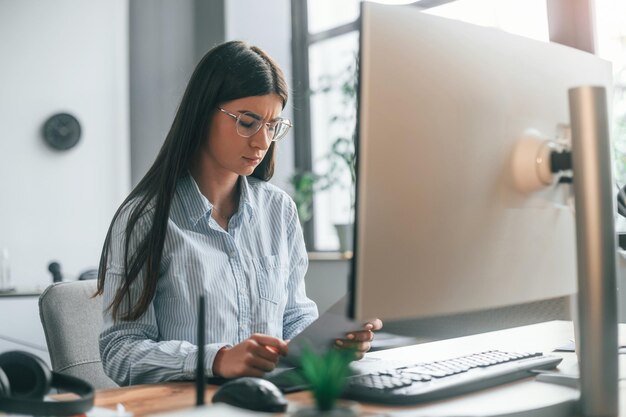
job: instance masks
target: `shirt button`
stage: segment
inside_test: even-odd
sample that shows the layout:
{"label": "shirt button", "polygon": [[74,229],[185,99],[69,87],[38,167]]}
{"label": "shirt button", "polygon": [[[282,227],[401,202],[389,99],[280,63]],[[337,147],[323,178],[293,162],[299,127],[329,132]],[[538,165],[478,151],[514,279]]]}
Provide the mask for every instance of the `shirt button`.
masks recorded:
{"label": "shirt button", "polygon": [[231,251],[230,253],[230,257],[232,258],[236,257],[236,253],[237,255],[236,251]]}

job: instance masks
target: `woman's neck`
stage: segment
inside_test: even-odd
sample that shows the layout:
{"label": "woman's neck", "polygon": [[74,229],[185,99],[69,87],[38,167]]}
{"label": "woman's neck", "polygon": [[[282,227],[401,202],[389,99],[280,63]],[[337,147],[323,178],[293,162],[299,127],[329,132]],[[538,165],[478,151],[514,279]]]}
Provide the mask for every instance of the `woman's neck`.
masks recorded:
{"label": "woman's neck", "polygon": [[197,184],[201,193],[206,197],[217,210],[222,217],[230,217],[237,209],[239,196],[238,183],[239,176],[235,174],[229,175],[217,175],[217,173],[212,173],[211,170],[194,167],[190,172]]}

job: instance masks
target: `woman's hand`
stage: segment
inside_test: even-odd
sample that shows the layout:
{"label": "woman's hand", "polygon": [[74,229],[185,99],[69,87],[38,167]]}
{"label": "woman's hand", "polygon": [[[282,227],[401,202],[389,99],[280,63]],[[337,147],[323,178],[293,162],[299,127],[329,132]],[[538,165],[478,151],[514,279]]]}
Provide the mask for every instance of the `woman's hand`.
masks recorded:
{"label": "woman's hand", "polygon": [[366,352],[370,350],[371,346],[371,342],[374,338],[374,331],[380,330],[383,326],[382,320],[376,318],[364,324],[364,330],[348,333],[345,339],[336,339],[335,344],[338,348],[347,349],[355,349],[355,359],[359,360],[363,358]]}
{"label": "woman's hand", "polygon": [[220,376],[226,378],[231,378],[243,376],[248,376],[261,377],[267,372],[271,371],[275,368],[280,356],[286,356],[288,350],[287,343],[280,339],[274,337],[261,334],[253,334],[251,337],[236,345],[231,348],[224,347],[218,351],[214,360],[213,367],[213,375]]}

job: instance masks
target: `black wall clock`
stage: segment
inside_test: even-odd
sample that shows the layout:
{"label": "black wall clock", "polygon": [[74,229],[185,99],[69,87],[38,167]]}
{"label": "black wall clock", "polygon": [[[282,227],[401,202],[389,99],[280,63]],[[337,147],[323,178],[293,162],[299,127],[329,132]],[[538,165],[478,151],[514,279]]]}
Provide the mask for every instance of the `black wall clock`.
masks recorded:
{"label": "black wall clock", "polygon": [[79,142],[81,135],[81,127],[79,122],[73,115],[66,113],[57,113],[45,121],[43,128],[43,136],[48,145],[57,150],[67,150],[72,148]]}

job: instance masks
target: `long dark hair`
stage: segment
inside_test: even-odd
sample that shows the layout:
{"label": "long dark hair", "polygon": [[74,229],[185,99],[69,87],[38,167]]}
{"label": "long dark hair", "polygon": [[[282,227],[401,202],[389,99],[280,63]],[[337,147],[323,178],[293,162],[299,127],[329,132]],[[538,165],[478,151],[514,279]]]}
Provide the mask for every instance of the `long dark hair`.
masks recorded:
{"label": "long dark hair", "polygon": [[[191,77],[165,141],[155,161],[147,173],[118,208],[109,227],[103,247],[99,265],[97,295],[103,293],[111,242],[113,226],[125,209],[131,208],[125,232],[124,267],[124,280],[109,307],[115,320],[136,320],[144,314],[155,295],[164,245],[171,202],[179,179],[187,173],[193,158],[208,135],[212,118],[218,104],[245,97],[275,94],[282,98],[284,109],[288,96],[288,89],[283,72],[275,62],[261,49],[240,41],[230,41],[222,44],[210,50],[198,64]],[[272,176],[274,169],[274,142],[272,142],[263,160],[251,175],[267,182]],[[138,242],[136,249],[132,251],[129,244],[135,226],[140,218],[148,212],[153,213],[150,229]],[[131,300],[130,287],[143,271],[144,275],[143,290],[138,300]],[[120,316],[121,304],[126,298],[129,308]]]}

